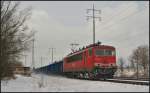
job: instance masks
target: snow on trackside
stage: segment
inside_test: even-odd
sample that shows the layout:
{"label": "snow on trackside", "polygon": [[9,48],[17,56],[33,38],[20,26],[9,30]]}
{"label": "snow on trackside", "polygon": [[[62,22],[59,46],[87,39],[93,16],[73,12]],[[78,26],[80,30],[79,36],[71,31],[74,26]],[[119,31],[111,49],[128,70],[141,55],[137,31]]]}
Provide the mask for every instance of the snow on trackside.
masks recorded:
{"label": "snow on trackside", "polygon": [[2,80],[1,83],[1,91],[4,92],[149,92],[149,86],[136,85],[126,84],[116,83],[108,82],[92,81],[82,80],[74,79],[58,76],[47,75],[43,75],[43,79],[44,85],[41,87],[39,87],[39,85],[41,81],[41,74],[32,74],[32,77],[27,77],[19,75],[16,75],[17,78],[16,79],[12,79],[8,81]]}

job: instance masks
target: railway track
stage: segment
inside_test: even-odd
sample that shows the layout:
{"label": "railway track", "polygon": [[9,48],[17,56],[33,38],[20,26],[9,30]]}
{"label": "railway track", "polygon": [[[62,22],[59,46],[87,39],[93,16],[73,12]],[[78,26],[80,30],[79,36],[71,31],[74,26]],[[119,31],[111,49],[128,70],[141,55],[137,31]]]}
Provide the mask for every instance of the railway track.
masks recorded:
{"label": "railway track", "polygon": [[[78,79],[85,80],[98,81],[108,82],[121,83],[128,84],[141,85],[145,85],[149,86],[149,80],[138,80],[131,78],[119,78],[107,79],[109,78],[103,79],[90,79],[80,78],[76,78],[68,77],[66,78]],[[58,75],[60,76],[67,77],[63,75],[62,75]],[[52,74],[50,75],[54,75],[56,74]]]}
{"label": "railway track", "polygon": [[[149,86],[149,81],[139,80],[133,80],[129,79],[131,80],[123,79],[85,79],[81,78],[83,79],[80,78],[81,80],[86,80],[99,81],[107,82],[120,83],[128,84],[141,85],[145,85]],[[77,79],[77,78],[76,77],[76,79]],[[79,78],[78,78],[78,79],[79,79]]]}
{"label": "railway track", "polygon": [[138,79],[135,77],[115,77],[113,78],[117,79],[130,80],[134,80],[145,81],[149,81],[149,78],[138,78]]}
{"label": "railway track", "polygon": [[145,85],[149,86],[149,81],[135,80],[129,80],[125,79],[127,80],[121,79],[107,79],[103,80],[99,80],[101,81],[105,81],[117,83],[121,83],[130,84],[141,85]]}

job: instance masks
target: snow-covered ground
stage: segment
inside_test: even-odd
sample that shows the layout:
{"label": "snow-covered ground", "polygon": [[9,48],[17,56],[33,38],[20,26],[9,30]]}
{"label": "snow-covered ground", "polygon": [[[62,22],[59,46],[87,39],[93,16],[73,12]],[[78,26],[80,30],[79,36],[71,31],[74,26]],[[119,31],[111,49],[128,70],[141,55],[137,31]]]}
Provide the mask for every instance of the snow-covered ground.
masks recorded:
{"label": "snow-covered ground", "polygon": [[39,74],[33,74],[32,77],[25,77],[20,75],[16,75],[17,78],[15,79],[10,80],[7,82],[3,80],[1,82],[1,91],[4,92],[149,92],[149,86],[136,85],[126,84],[117,83],[107,82],[94,81],[82,80],[68,78],[59,76],[43,75],[44,85],[45,86],[39,87],[39,83],[41,80],[41,75]]}

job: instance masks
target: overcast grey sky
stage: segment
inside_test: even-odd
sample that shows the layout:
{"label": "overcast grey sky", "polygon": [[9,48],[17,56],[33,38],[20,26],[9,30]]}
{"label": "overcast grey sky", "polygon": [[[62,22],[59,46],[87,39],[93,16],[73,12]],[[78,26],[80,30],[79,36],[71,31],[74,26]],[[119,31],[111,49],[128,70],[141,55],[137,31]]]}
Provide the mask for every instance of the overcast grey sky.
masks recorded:
{"label": "overcast grey sky", "polygon": [[[96,41],[100,40],[102,44],[109,45],[116,47],[117,59],[122,56],[123,57],[128,61],[127,58],[136,47],[144,44],[149,45],[149,2],[147,1],[23,1],[22,0],[21,5],[22,8],[26,7],[31,6],[33,7],[31,19],[27,22],[30,28],[36,30],[37,32],[35,35],[35,57],[36,67],[40,67],[40,57],[42,56],[46,58],[43,61],[43,65],[46,65],[50,63],[51,59],[51,53],[48,49],[52,47],[56,48],[54,52],[54,60],[59,60],[61,59],[69,53],[71,52],[70,47],[71,49],[70,43],[77,43],[81,44],[77,48],[82,47],[91,43],[92,43],[92,32],[92,20],[87,21],[86,19],[87,13],[86,15],[86,9],[92,8],[93,3],[94,4],[96,9],[100,9],[103,13],[96,15],[101,17],[102,21],[96,21]],[[28,59],[27,65],[30,66],[32,61],[31,52],[28,52],[27,61]],[[89,15],[92,13],[87,14]]]}

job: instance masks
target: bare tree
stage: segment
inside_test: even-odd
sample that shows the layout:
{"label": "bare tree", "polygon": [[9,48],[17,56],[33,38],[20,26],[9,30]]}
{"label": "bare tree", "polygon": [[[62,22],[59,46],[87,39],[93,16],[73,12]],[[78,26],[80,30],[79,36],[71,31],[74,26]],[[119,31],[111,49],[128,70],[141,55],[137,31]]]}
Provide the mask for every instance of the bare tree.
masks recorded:
{"label": "bare tree", "polygon": [[149,47],[145,45],[140,46],[138,48],[139,53],[140,52],[139,58],[140,58],[139,62],[141,63],[138,63],[142,66],[144,70],[144,74],[146,74],[146,71],[149,67]]}
{"label": "bare tree", "polygon": [[130,63],[130,69],[134,69],[132,70],[136,71],[136,62],[135,64],[133,57],[132,59],[132,55],[128,57],[130,58],[128,59]]}
{"label": "bare tree", "polygon": [[31,36],[32,37],[31,33],[26,33],[27,29],[28,31],[28,27],[25,23],[29,18],[31,14],[31,7],[26,8],[22,10],[19,10],[19,8],[20,2],[6,1],[1,1],[1,22],[0,39],[0,78],[5,76],[12,75],[12,73],[10,69],[9,71],[10,65],[10,64],[14,62],[18,62],[19,59],[21,55],[19,54],[25,50],[29,49],[27,45],[30,40]]}
{"label": "bare tree", "polygon": [[147,45],[142,45],[138,47],[136,48],[138,49],[135,49],[129,59],[131,60],[129,61],[133,64],[131,65],[135,64],[134,65],[136,64],[137,74],[137,76],[138,78],[139,70],[142,70],[138,68],[141,66],[142,68],[143,66],[144,74],[148,73],[147,72],[148,67],[149,69],[149,49]]}

